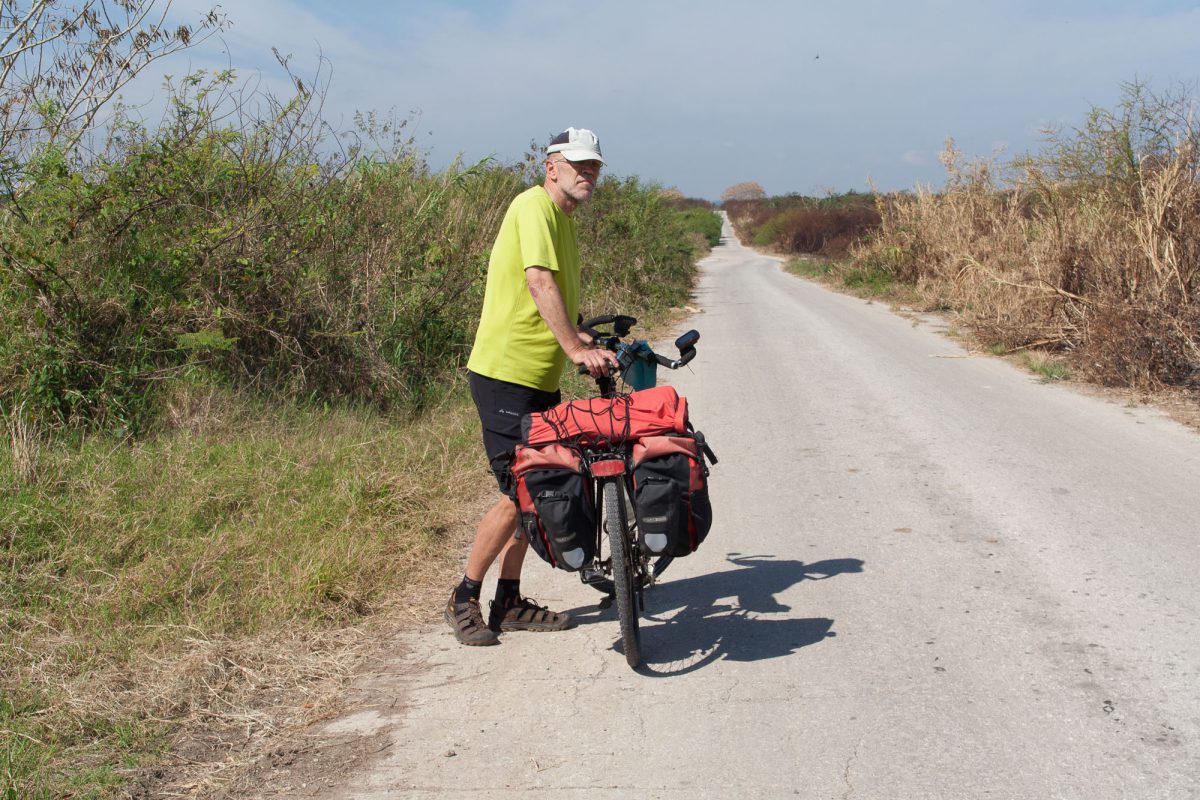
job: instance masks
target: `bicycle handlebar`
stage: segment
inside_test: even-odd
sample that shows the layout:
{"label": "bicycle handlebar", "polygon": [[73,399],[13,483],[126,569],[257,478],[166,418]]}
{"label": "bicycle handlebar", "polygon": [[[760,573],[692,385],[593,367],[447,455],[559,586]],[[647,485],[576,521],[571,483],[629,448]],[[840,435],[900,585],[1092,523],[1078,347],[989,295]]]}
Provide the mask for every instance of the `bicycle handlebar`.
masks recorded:
{"label": "bicycle handlebar", "polygon": [[[692,329],[675,340],[681,356],[674,359],[655,353],[645,343],[640,349],[637,342],[632,344],[622,341],[622,336],[627,336],[638,319],[624,315],[603,315],[581,323],[579,329],[593,338],[593,344],[619,354],[621,374],[638,358],[652,360],[659,365],[669,369],[679,369],[695,358],[697,352],[695,346],[701,335]],[[610,332],[597,330],[600,326],[612,325],[614,329]],[[579,366],[579,374],[586,374],[586,368]]]}
{"label": "bicycle handlebar", "polygon": [[671,369],[677,369],[689,363],[695,357],[697,352],[693,346],[682,353],[680,358],[673,360],[657,354],[655,354],[655,358],[658,364]]}
{"label": "bicycle handlebar", "polygon": [[[624,315],[604,315],[582,322],[579,326],[581,330],[596,339],[606,335],[619,338],[628,335],[630,330],[637,322],[636,318]],[[613,324],[613,330],[609,335],[596,330],[597,326]]]}

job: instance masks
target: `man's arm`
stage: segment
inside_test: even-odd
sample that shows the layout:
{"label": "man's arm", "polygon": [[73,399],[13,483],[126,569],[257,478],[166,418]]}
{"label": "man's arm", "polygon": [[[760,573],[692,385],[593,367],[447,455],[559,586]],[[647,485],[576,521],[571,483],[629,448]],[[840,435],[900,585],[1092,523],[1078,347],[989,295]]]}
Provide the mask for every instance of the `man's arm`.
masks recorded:
{"label": "man's arm", "polygon": [[610,366],[616,364],[616,355],[605,350],[590,349],[585,343],[586,338],[569,320],[564,300],[550,270],[542,267],[528,267],[525,271],[528,288],[541,316],[572,363],[584,366],[593,377],[600,377],[608,374]]}

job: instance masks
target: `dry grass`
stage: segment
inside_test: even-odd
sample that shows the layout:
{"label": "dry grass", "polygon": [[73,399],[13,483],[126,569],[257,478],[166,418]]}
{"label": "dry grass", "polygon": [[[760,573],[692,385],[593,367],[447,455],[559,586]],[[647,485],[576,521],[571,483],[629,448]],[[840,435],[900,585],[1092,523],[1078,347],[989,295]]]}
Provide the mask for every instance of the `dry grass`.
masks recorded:
{"label": "dry grass", "polygon": [[944,154],[951,181],[937,194],[926,191],[880,199],[883,222],[879,236],[857,252],[857,263],[889,272],[899,281],[915,287],[926,309],[949,310],[987,344],[1009,350],[1049,350],[1068,360],[1073,371],[1102,384],[1147,389],[1186,385],[1200,375],[1200,188],[1197,178],[1198,161],[1193,147],[1185,142],[1151,169],[1140,169],[1123,179],[1063,182],[1033,160],[1009,168],[1006,181],[996,177],[1002,169],[989,162],[962,165],[952,145]]}
{"label": "dry grass", "polygon": [[42,439],[36,427],[25,418],[25,408],[23,403],[10,414],[3,417],[8,436],[13,475],[18,485],[31,487],[37,484],[42,477],[44,462],[42,454]]}

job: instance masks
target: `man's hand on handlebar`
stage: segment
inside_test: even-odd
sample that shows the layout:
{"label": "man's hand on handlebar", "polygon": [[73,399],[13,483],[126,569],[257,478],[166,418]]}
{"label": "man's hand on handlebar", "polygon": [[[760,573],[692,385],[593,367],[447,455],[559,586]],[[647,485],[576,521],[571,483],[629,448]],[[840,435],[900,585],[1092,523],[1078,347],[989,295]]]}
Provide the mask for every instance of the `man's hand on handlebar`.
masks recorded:
{"label": "man's hand on handlebar", "polygon": [[[616,355],[608,350],[591,348],[581,344],[586,334],[580,333],[581,346],[573,352],[567,354],[569,359],[575,364],[585,369],[594,378],[606,377],[618,364]],[[589,343],[591,337],[587,337]]]}

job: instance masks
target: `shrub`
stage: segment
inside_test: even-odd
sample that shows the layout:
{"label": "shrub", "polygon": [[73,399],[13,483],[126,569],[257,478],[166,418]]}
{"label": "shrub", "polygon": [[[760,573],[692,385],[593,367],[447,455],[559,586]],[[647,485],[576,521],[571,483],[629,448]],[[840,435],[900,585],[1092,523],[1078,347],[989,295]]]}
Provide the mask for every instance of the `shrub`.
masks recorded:
{"label": "shrub", "polygon": [[684,230],[699,234],[704,240],[709,248],[717,246],[720,242],[722,230],[722,222],[720,216],[710,209],[694,207],[679,212],[681,224]]}
{"label": "shrub", "polygon": [[697,251],[689,238],[681,216],[670,208],[657,185],[644,183],[635,177],[621,179],[607,176],[600,181],[592,200],[576,212],[584,274],[583,300],[586,316],[608,313],[628,313],[636,316],[664,308],[682,306],[688,299]]}
{"label": "shrub", "polygon": [[[0,231],[8,243],[0,269],[0,412],[24,404],[43,425],[143,430],[160,415],[163,383],[179,376],[239,386],[274,396],[360,403],[416,411],[438,396],[446,377],[462,364],[474,335],[490,246],[509,200],[527,186],[523,168],[486,162],[432,173],[402,138],[383,149],[352,146],[332,159],[320,155],[330,134],[319,117],[317,97],[305,91],[286,103],[260,97],[270,113],[242,116],[270,121],[227,127],[235,77],[224,74],[190,77],[173,88],[172,112],[155,131],[125,122],[117,128],[107,151],[87,164],[74,164],[61,149],[46,148],[27,167],[33,181],[17,207],[0,213]],[[591,304],[637,312],[686,301],[696,251],[683,216],[661,201],[657,186],[606,177],[579,220]],[[375,142],[395,130],[368,117],[358,135]]]}
{"label": "shrub", "polygon": [[845,258],[852,246],[878,228],[880,217],[872,196],[854,192],[820,199],[799,196],[726,202],[725,207],[741,237],[759,247],[768,248],[788,254],[817,254],[832,258]]}

